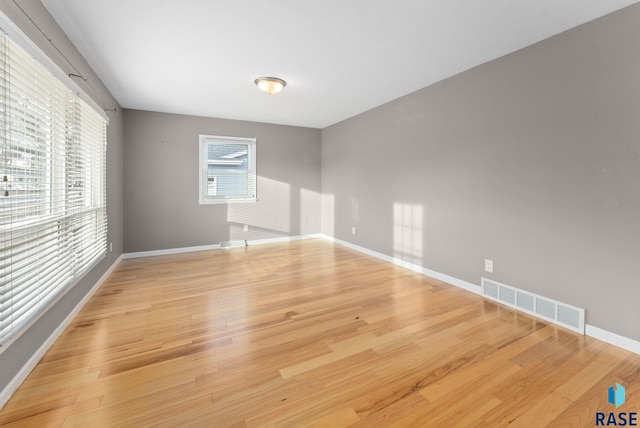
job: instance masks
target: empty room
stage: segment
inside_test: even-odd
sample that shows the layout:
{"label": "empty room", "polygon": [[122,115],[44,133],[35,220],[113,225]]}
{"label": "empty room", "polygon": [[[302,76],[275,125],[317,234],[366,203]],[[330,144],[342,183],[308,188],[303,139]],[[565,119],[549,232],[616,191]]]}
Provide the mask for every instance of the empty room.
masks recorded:
{"label": "empty room", "polygon": [[0,427],[549,427],[638,426],[640,405],[640,2],[631,0],[465,0],[233,1],[211,0],[0,0],[0,349]]}

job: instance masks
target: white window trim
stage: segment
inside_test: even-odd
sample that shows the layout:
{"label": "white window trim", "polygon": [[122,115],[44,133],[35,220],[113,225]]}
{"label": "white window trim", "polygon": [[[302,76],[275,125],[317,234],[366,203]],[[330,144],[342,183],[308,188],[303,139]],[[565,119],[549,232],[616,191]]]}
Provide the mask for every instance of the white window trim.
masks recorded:
{"label": "white window trim", "polygon": [[[257,201],[257,173],[256,169],[257,147],[257,139],[248,137],[236,137],[200,134],[199,139],[199,196],[198,203],[202,205],[237,203],[248,203]],[[236,144],[251,145],[253,156],[248,156],[249,168],[249,174],[253,174],[254,194],[252,197],[236,197],[232,196],[216,198],[204,198],[205,186],[205,180],[207,176],[207,163],[206,145],[212,142],[218,142],[224,144]]]}

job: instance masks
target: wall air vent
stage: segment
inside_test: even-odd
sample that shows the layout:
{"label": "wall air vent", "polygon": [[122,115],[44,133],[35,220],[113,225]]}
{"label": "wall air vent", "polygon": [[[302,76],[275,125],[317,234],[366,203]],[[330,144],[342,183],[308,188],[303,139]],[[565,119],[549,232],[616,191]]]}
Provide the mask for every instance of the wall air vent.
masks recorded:
{"label": "wall air vent", "polygon": [[510,307],[559,325],[579,333],[584,334],[585,330],[585,310],[548,298],[532,293],[504,284],[485,278],[481,278],[481,294],[485,297]]}

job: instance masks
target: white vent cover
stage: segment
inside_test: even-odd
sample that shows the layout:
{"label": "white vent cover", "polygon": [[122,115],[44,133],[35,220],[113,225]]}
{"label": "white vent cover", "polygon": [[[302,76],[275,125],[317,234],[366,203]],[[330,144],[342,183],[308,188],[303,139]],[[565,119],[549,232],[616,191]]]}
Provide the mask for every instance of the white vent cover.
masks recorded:
{"label": "white vent cover", "polygon": [[481,294],[485,297],[505,305],[562,326],[579,333],[584,334],[585,330],[585,310],[548,298],[532,293],[485,278],[481,278]]}

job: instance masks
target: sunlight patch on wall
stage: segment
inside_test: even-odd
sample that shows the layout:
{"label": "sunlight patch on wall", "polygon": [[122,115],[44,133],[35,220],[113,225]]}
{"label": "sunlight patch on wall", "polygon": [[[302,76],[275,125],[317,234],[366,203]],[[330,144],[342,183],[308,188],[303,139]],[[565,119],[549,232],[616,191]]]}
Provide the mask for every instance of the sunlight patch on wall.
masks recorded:
{"label": "sunlight patch on wall", "polygon": [[332,194],[322,194],[322,221],[321,225],[322,233],[328,236],[333,237],[335,232],[334,223],[335,225],[335,196]]}
{"label": "sunlight patch on wall", "polygon": [[321,199],[320,193],[304,188],[300,190],[300,235],[311,234],[315,234],[320,232]]}
{"label": "sunlight patch on wall", "polygon": [[422,205],[394,203],[393,212],[394,216],[393,237],[394,257],[418,265],[422,265],[423,249],[423,209]]}

